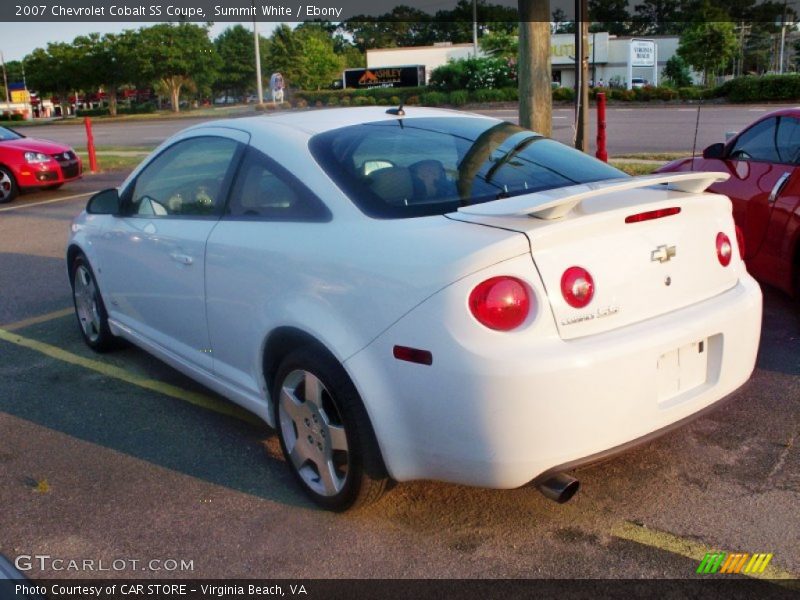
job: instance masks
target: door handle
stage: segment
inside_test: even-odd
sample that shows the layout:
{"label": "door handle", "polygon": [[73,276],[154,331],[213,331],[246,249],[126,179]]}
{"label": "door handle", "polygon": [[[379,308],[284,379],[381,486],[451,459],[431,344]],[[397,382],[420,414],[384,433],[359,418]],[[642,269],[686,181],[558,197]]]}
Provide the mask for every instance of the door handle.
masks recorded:
{"label": "door handle", "polygon": [[170,254],[171,258],[177,262],[185,265],[189,265],[193,264],[194,259],[190,255],[174,252]]}
{"label": "door handle", "polygon": [[791,173],[789,172],[784,172],[779,178],[776,182],[769,196],[768,201],[770,204],[774,203],[785,185],[790,177]]}

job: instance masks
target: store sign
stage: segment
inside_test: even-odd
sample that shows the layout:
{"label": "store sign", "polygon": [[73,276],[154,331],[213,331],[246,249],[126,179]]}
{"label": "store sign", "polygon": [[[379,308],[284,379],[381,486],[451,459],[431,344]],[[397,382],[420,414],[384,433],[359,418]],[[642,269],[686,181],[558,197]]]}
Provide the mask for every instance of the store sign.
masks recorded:
{"label": "store sign", "polygon": [[630,62],[632,67],[653,67],[655,64],[655,42],[651,40],[632,40],[630,43]]}
{"label": "store sign", "polygon": [[398,67],[359,69],[346,69],[344,75],[346,88],[393,87],[413,87],[425,84],[425,66],[419,65]]}
{"label": "store sign", "polygon": [[[556,34],[551,36],[551,65],[574,65],[575,59],[575,41],[574,34]],[[587,53],[589,64],[596,63],[608,63],[609,34],[606,32],[601,32],[588,35],[589,47]]]}

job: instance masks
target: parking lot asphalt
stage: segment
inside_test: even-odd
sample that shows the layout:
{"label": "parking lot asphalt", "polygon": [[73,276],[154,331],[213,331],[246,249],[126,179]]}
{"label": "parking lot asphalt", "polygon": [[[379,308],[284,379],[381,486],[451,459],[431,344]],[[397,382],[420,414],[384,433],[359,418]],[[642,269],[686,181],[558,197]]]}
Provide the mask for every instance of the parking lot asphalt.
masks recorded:
{"label": "parking lot asphalt", "polygon": [[[317,509],[300,493],[283,462],[275,435],[244,412],[132,346],[108,355],[95,355],[83,345],[75,321],[62,257],[70,219],[84,207],[88,193],[118,183],[121,173],[87,177],[56,192],[29,194],[0,211],[0,555],[39,555],[78,560],[126,561],[121,571],[55,571],[50,564],[32,564],[30,577],[230,577],[643,578],[692,578],[705,551],[773,552],[767,578],[796,578],[800,570],[798,511],[800,500],[800,311],[796,302],[766,288],[763,336],[757,367],[750,382],[710,415],[622,456],[577,472],[583,488],[568,505],[553,504],[532,488],[498,491],[427,482],[400,484],[376,505],[355,514],[334,515]],[[164,570],[168,560],[191,563],[191,570]]]}

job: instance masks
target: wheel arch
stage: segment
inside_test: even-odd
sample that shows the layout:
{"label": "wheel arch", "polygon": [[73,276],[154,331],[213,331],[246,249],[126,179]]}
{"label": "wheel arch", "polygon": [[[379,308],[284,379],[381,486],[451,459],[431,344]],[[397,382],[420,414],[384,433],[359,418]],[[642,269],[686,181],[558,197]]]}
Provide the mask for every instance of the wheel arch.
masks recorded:
{"label": "wheel arch", "polygon": [[378,450],[381,468],[385,469],[385,461],[381,444],[377,438],[370,409],[360,392],[359,388],[342,360],[333,353],[325,344],[312,334],[295,326],[279,326],[270,332],[265,340],[262,352],[262,370],[267,394],[268,404],[266,413],[271,426],[277,427],[277,423],[272,422],[274,413],[274,401],[272,394],[275,380],[281,361],[292,352],[304,347],[312,347],[327,355],[333,361],[339,365],[361,397],[361,403],[366,413],[370,429],[369,433],[375,442],[375,446]]}

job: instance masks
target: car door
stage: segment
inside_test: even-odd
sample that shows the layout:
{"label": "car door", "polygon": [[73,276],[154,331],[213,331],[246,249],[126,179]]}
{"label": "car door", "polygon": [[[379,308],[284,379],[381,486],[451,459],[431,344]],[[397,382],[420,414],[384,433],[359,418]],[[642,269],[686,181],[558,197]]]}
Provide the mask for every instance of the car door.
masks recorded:
{"label": "car door", "polygon": [[330,210],[300,180],[261,151],[251,147],[247,151],[232,187],[228,209],[210,236],[207,247],[206,282],[208,321],[211,342],[214,348],[214,373],[250,397],[263,397],[261,353],[266,334],[276,323],[291,323],[295,315],[285,313],[286,306],[292,306],[306,318],[313,318],[301,306],[302,299],[315,292],[321,278],[313,272],[321,257],[320,245],[331,218]]}
{"label": "car door", "polygon": [[222,214],[233,173],[249,136],[234,130],[208,128],[179,139],[156,156],[144,167],[122,192],[122,214],[114,219],[103,235],[103,255],[107,257],[103,276],[110,317],[140,336],[182,359],[211,371],[212,362],[205,307],[205,248],[208,237]]}
{"label": "car door", "polygon": [[701,170],[717,170],[730,173],[731,177],[727,181],[715,183],[709,191],[725,194],[732,199],[734,217],[744,236],[745,246],[745,258],[751,271],[762,280],[776,283],[777,272],[775,263],[779,258],[781,251],[781,240],[791,209],[796,206],[800,187],[796,170],[797,161],[800,156],[800,121],[794,117],[782,115],[768,118],[754,124],[730,142],[722,159],[704,159]]}

